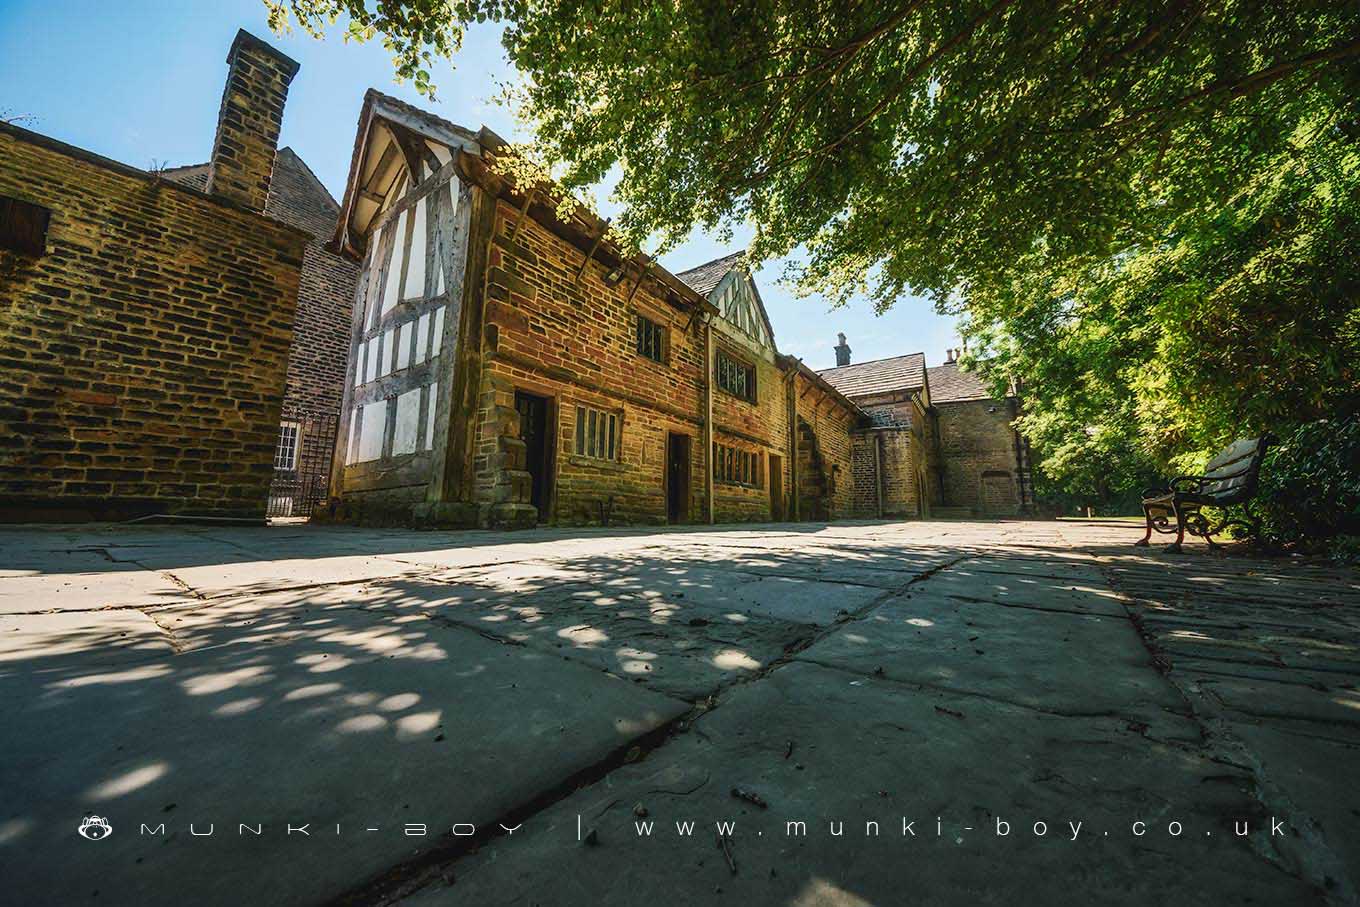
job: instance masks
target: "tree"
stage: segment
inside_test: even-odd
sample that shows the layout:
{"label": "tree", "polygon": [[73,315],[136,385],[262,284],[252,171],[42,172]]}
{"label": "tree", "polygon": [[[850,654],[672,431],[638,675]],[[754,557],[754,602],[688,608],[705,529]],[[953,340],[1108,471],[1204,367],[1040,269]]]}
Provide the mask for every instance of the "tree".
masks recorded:
{"label": "tree", "polygon": [[[1360,6],[1352,2],[1230,0],[1117,3],[1019,0],[909,0],[889,5],[786,0],[565,4],[540,0],[394,3],[359,0],[294,0],[287,8],[312,31],[345,13],[363,33],[384,32],[405,76],[456,45],[469,22],[504,20],[504,45],[525,79],[512,98],[537,134],[536,148],[570,188],[596,184],[617,163],[623,174],[614,192],[627,209],[615,223],[627,238],[668,249],[698,227],[753,226],[755,259],[805,253],[789,276],[798,288],[842,302],[865,293],[881,311],[907,292],[928,294],[941,309],[957,311],[996,382],[1019,377],[1032,393],[1023,427],[1044,454],[1122,438],[1146,460],[1198,451],[1228,434],[1326,408],[1355,395],[1355,248],[1356,148],[1360,136]],[[267,0],[282,22],[283,0]]]}

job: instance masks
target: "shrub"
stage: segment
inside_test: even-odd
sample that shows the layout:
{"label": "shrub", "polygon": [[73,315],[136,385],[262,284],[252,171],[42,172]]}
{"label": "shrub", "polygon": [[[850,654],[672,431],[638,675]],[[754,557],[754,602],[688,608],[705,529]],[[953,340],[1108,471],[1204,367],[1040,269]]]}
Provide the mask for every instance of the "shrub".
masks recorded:
{"label": "shrub", "polygon": [[1268,451],[1262,467],[1259,498],[1251,508],[1261,520],[1262,537],[1272,544],[1311,548],[1325,547],[1338,554],[1356,550],[1355,537],[1360,536],[1360,417],[1352,415],[1343,418],[1319,420],[1302,424]]}

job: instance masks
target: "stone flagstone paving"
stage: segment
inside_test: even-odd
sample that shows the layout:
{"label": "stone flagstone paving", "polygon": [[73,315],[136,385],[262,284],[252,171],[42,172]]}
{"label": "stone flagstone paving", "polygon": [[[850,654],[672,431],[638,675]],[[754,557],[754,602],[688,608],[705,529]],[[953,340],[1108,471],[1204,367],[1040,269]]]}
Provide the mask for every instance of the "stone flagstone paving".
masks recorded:
{"label": "stone flagstone paving", "polygon": [[[1352,570],[1296,562],[1134,549],[1135,527],[1121,522],[942,521],[442,533],[318,527],[11,527],[0,530],[0,876],[13,903],[555,905],[732,903],[797,907],[1015,902],[1356,903],[1360,831],[1360,582]],[[86,814],[108,818],[113,834],[90,842],[75,832]]]}

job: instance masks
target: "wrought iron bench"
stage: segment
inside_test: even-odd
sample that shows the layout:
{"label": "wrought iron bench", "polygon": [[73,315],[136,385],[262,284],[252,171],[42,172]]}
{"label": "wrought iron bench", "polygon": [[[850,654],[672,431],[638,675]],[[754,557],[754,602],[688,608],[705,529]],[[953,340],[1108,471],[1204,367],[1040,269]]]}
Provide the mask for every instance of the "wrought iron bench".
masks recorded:
{"label": "wrought iron bench", "polygon": [[1177,476],[1165,488],[1144,490],[1142,504],[1147,524],[1145,536],[1136,545],[1147,546],[1154,531],[1164,534],[1176,533],[1176,541],[1165,550],[1180,551],[1186,532],[1204,538],[1213,549],[1219,547],[1212,537],[1230,528],[1242,529],[1251,538],[1257,534],[1258,526],[1248,518],[1229,518],[1214,526],[1200,508],[1207,506],[1224,507],[1249,501],[1256,496],[1260,466],[1270,442],[1269,436],[1235,441],[1212,459],[1201,476]]}

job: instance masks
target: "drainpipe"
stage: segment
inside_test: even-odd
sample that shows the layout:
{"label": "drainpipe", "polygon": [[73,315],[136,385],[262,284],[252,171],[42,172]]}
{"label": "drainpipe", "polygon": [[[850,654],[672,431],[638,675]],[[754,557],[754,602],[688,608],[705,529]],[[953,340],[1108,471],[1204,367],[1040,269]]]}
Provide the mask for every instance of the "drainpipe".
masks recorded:
{"label": "drainpipe", "polygon": [[881,431],[873,430],[874,446],[874,472],[877,518],[882,519],[884,515],[883,498],[882,453],[883,436]]}
{"label": "drainpipe", "polygon": [[800,505],[800,482],[799,471],[800,437],[798,422],[797,365],[789,377],[787,393],[790,433],[790,490],[791,512],[793,521],[801,520]]}
{"label": "drainpipe", "polygon": [[712,329],[712,315],[704,319],[704,334],[705,362],[703,432],[704,442],[706,521],[712,525],[715,521],[713,445],[713,381],[715,368]]}

